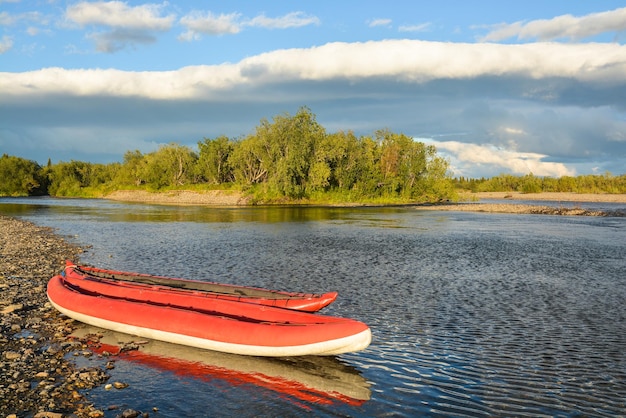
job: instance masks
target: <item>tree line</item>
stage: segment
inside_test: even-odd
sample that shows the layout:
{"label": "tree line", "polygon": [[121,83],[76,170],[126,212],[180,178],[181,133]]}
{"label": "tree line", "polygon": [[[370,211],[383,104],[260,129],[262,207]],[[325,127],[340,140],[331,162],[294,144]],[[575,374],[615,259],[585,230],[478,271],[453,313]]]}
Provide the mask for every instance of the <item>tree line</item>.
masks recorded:
{"label": "tree line", "polygon": [[272,121],[263,119],[253,133],[241,138],[215,137],[198,141],[197,150],[175,143],[164,145],[154,152],[126,151],[122,162],[101,164],[77,161],[50,163],[43,167],[36,162],[5,154],[0,159],[0,196],[48,195],[70,197],[101,197],[115,190],[138,188],[155,191],[171,189],[237,189],[249,194],[258,202],[287,202],[303,200],[354,202],[367,201],[388,202],[433,202],[456,199],[456,190],[483,191],[626,193],[626,176],[599,175],[553,178],[546,177],[501,175],[488,179],[451,178],[448,161],[438,155],[434,146],[421,143],[405,135],[381,129],[370,136],[357,136],[351,132],[327,133],[308,108],[302,107],[294,116],[287,114],[275,116]]}
{"label": "tree line", "polygon": [[601,175],[595,175],[565,176],[557,178],[536,176],[531,173],[523,176],[515,176],[508,174],[503,174],[490,178],[473,179],[460,177],[454,179],[455,188],[475,192],[513,192],[530,193],[553,192],[592,193],[626,194],[626,175],[615,176],[608,172]]}
{"label": "tree line", "polygon": [[197,150],[175,143],[164,145],[154,152],[127,151],[121,163],[99,164],[78,161],[62,162],[41,167],[35,162],[7,155],[0,157],[0,195],[41,195],[85,197],[101,196],[111,191],[128,188],[141,188],[155,191],[178,188],[236,188],[255,195],[261,201],[291,201],[333,194],[345,201],[358,201],[372,199],[383,199],[407,201],[435,201],[449,199],[454,195],[453,181],[448,172],[448,161],[437,155],[435,147],[416,141],[411,137],[386,130],[378,130],[371,136],[357,136],[352,132],[327,133],[308,108],[303,107],[294,115],[286,114],[275,116],[272,121],[263,119],[253,133],[242,138],[206,138],[199,142]]}

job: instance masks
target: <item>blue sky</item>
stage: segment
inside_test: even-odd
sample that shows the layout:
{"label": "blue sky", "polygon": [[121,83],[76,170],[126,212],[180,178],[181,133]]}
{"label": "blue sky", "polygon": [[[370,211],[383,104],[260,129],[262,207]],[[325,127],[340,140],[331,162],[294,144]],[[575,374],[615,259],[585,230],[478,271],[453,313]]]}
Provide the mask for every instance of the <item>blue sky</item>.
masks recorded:
{"label": "blue sky", "polygon": [[236,138],[251,134],[262,119],[286,113],[295,114],[301,106],[308,106],[328,132],[351,130],[362,136],[384,128],[433,144],[450,161],[454,176],[489,177],[503,173],[553,176],[613,173],[626,174],[626,6],[623,1],[537,1],[515,2],[489,1],[317,1],[313,2],[265,1],[194,2],[0,0],[0,152],[33,160],[109,162],[120,161],[127,150],[154,151],[161,145],[173,142],[195,147],[198,141],[223,135]]}

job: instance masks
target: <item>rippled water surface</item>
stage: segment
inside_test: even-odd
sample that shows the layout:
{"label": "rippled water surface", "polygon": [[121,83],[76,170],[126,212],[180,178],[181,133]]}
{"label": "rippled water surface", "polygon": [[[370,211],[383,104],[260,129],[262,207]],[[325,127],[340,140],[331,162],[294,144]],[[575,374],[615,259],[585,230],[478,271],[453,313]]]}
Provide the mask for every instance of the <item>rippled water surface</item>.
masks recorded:
{"label": "rippled water surface", "polygon": [[[626,414],[626,218],[601,218],[418,211],[414,208],[211,208],[125,204],[94,200],[0,199],[0,212],[57,228],[59,233],[90,249],[80,258],[82,262],[108,268],[308,292],[337,290],[340,298],[323,313],[354,318],[371,325],[374,340],[366,351],[328,358],[262,359],[207,352],[152,341],[141,350],[120,356],[111,378],[131,384],[128,389],[108,391],[100,387],[89,394],[101,408],[115,404],[150,411],[155,406],[163,416],[297,416],[305,414],[336,416],[611,416]],[[114,343],[123,337],[107,335]]]}

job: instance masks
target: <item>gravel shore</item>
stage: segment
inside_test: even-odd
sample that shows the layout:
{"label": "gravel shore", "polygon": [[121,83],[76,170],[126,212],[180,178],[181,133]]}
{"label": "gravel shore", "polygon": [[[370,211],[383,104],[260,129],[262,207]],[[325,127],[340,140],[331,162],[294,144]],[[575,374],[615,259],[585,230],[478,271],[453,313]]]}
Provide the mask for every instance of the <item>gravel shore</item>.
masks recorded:
{"label": "gravel shore", "polygon": [[55,235],[52,229],[0,215],[0,352],[0,417],[102,417],[104,413],[94,408],[79,391],[102,384],[107,379],[106,372],[97,368],[79,369],[66,358],[68,353],[84,351],[82,342],[66,338],[77,326],[74,321],[58,313],[48,302],[45,289],[49,278],[60,272],[65,263],[65,259],[75,259],[83,250]]}
{"label": "gravel shore", "polygon": [[[517,192],[494,192],[492,193],[469,193],[461,196],[465,203],[453,204],[442,204],[418,206],[418,209],[425,210],[450,211],[463,211],[497,213],[537,214],[550,215],[581,216],[626,217],[626,210],[622,209],[614,210],[594,210],[581,207],[585,202],[600,203],[626,203],[626,194],[586,194],[564,193],[533,193],[525,194]],[[502,203],[501,200],[528,201],[548,201],[562,203],[557,206],[537,205],[514,203]],[[500,200],[500,202],[492,202],[492,200]]]}
{"label": "gravel shore", "polygon": [[481,192],[479,193],[468,193],[462,194],[462,197],[470,199],[478,199],[483,200],[500,199],[529,201],[527,200],[538,201],[567,202],[581,202],[626,203],[626,194],[590,193],[549,192],[535,193],[507,192]]}
{"label": "gravel shore", "polygon": [[517,204],[487,203],[466,203],[464,204],[446,204],[436,205],[418,206],[417,210],[452,211],[481,212],[490,213],[502,213],[525,214],[576,216],[616,217],[626,217],[626,210],[598,210],[586,209],[578,207],[557,207],[537,205]]}
{"label": "gravel shore", "polygon": [[111,193],[104,198],[117,201],[144,203],[168,204],[179,205],[203,205],[226,206],[234,206],[249,205],[249,200],[241,192],[235,191],[230,191],[216,190],[201,192],[182,190],[178,190],[163,192],[151,192],[140,190],[120,190]]}

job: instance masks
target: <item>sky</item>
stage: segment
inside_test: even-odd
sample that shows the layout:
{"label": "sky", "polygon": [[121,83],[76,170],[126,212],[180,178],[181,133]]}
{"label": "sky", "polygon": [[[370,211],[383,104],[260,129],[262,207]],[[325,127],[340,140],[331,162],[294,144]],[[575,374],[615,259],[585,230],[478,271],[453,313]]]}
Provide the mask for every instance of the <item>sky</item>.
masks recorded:
{"label": "sky", "polygon": [[439,0],[435,1],[326,1],[116,1],[0,0],[0,152],[44,163],[75,160],[97,163],[121,162],[126,151],[148,153],[173,142],[196,149],[198,141],[223,135],[238,139],[254,133],[261,120],[294,113],[307,106],[327,132],[352,131],[358,135],[371,135],[383,128],[437,147],[438,154],[448,159],[452,176],[479,178],[503,174],[559,177],[593,174],[626,174],[626,3],[622,1],[528,0],[524,2]]}

